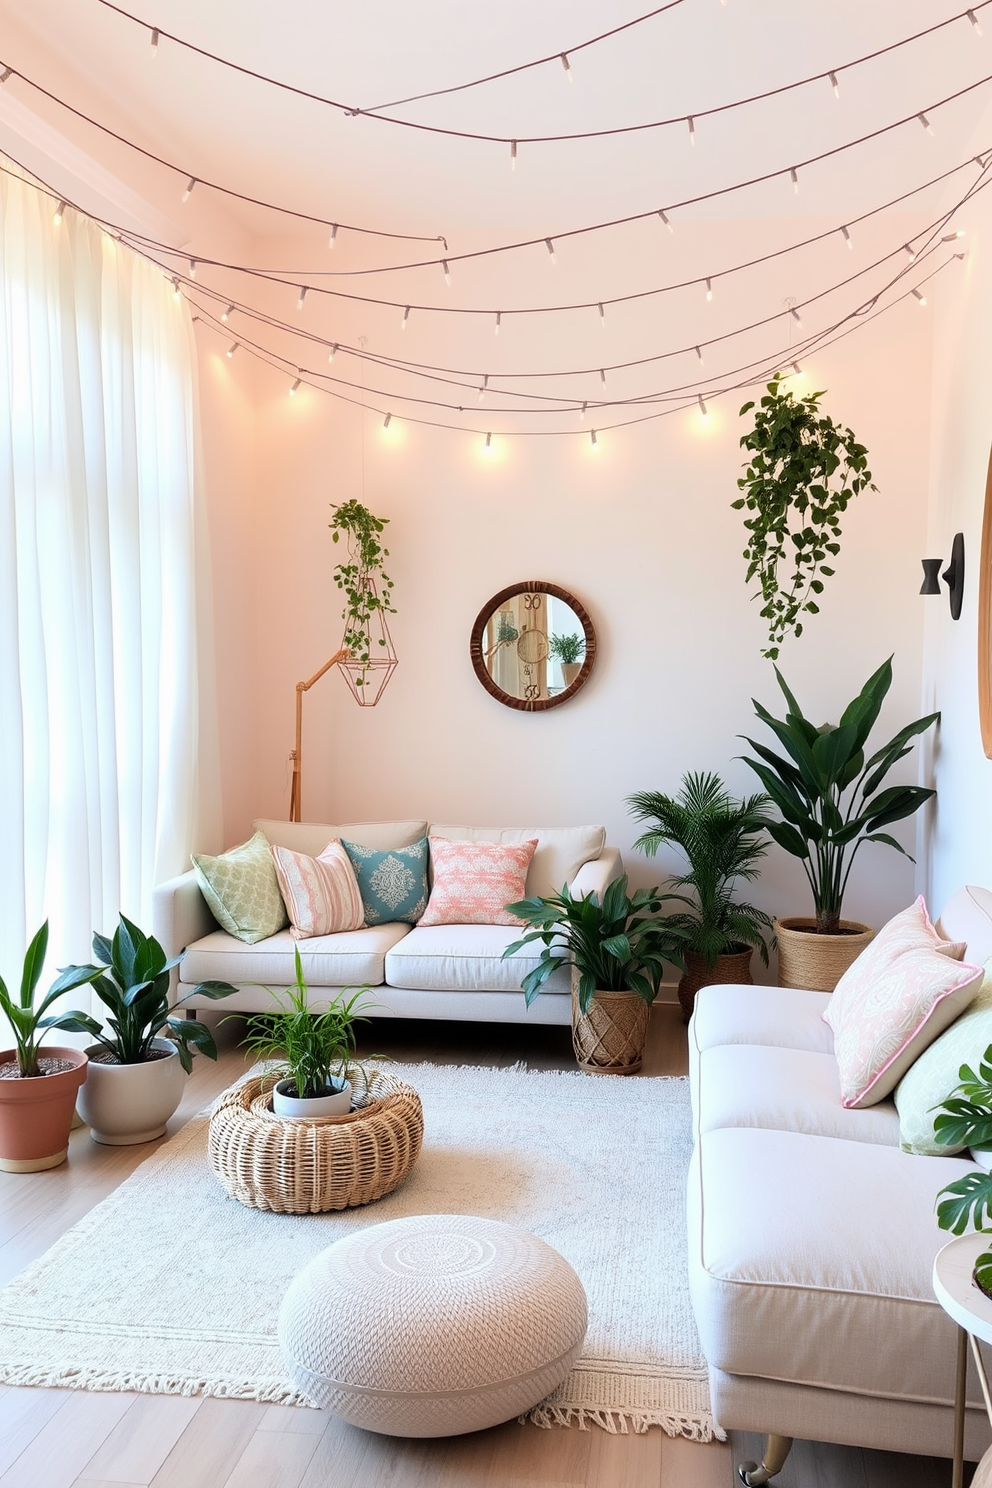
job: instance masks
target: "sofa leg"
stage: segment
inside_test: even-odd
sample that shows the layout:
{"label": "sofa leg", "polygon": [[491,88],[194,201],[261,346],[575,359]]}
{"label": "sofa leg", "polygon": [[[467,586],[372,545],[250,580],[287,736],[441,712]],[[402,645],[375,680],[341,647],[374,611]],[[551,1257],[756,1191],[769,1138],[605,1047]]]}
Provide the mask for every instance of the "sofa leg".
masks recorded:
{"label": "sofa leg", "polygon": [[739,1465],[738,1474],[742,1482],[750,1488],[766,1484],[783,1468],[793,1443],[793,1438],[770,1434],[767,1438],[762,1463],[746,1462]]}

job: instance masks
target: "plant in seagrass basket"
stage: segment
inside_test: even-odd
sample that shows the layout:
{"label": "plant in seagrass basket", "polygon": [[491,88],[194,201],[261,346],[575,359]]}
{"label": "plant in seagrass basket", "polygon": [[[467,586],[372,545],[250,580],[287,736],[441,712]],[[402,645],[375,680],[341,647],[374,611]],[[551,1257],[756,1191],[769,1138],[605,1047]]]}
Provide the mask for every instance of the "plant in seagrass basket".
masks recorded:
{"label": "plant in seagrass basket", "polygon": [[610,883],[601,902],[595,892],[576,899],[565,885],[560,895],[530,898],[506,905],[506,910],[532,928],[503,952],[504,959],[537,941],[544,946],[537,962],[521,982],[528,1007],[555,971],[563,967],[574,967],[573,1036],[576,1052],[581,1067],[619,1073],[632,1073],[640,1067],[650,1007],[657,994],[667,962],[684,971],[680,949],[685,942],[685,931],[659,914],[663,903],[673,896],[662,894],[658,888],[640,889],[629,895],[626,874]]}
{"label": "plant in seagrass basket", "polygon": [[[959,1069],[960,1083],[938,1107],[934,1123],[935,1140],[940,1144],[960,1148],[986,1149],[992,1146],[992,1046],[988,1046],[982,1058],[977,1074],[966,1064]],[[992,1232],[992,1172],[981,1171],[968,1174],[941,1189],[938,1196],[937,1215],[939,1227],[958,1235],[963,1234],[971,1221],[978,1233]],[[987,1250],[977,1257],[974,1274],[975,1282],[985,1294],[992,1297],[992,1250]]]}

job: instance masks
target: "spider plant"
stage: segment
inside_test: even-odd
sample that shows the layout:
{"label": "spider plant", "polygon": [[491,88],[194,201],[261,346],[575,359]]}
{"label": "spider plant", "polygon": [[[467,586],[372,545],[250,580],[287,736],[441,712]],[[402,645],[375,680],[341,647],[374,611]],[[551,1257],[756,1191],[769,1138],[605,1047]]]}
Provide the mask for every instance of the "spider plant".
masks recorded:
{"label": "spider plant", "polygon": [[773,926],[767,913],[734,897],[736,880],[752,881],[758,877],[757,862],[767,852],[770,798],[762,793],[734,800],[717,773],[686,773],[677,796],[654,792],[637,792],[627,800],[636,819],[651,824],[633,845],[652,858],[661,846],[672,844],[683,850],[689,870],[670,879],[677,891],[669,896],[688,907],[668,916],[668,923],[685,931],[684,948],[698,955],[712,968],[718,956],[755,947],[767,966],[768,952],[765,936]]}

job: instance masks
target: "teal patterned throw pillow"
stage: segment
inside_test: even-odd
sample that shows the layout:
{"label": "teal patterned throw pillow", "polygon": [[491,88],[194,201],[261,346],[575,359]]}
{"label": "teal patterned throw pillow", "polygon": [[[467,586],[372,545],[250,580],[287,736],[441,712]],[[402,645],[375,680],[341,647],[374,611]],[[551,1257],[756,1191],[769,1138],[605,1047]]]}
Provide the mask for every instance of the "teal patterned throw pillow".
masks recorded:
{"label": "teal patterned throw pillow", "polygon": [[391,922],[416,923],[425,911],[428,894],[427,876],[429,853],[427,836],[409,847],[385,850],[372,849],[342,839],[341,843],[354,867],[365,912],[366,924],[372,926]]}

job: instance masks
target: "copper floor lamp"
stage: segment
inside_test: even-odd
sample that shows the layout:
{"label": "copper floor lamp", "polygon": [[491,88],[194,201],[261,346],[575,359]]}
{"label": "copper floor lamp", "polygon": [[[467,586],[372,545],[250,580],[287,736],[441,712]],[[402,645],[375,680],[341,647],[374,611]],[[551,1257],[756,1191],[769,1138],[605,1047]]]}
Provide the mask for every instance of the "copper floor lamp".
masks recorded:
{"label": "copper floor lamp", "polygon": [[302,755],[302,717],[303,695],[326,673],[333,667],[349,659],[350,653],[348,649],[342,648],[337,651],[309,680],[296,684],[296,693],[295,747],[290,756],[293,763],[290,810],[290,821],[301,821]]}

